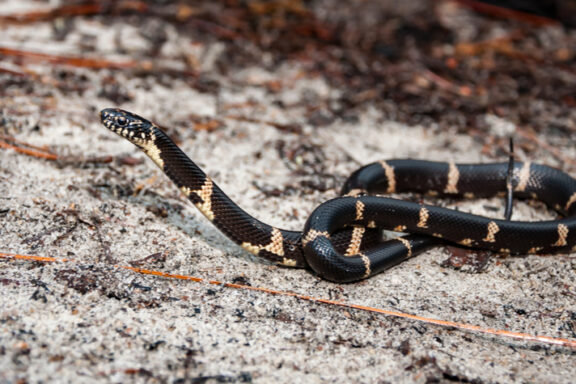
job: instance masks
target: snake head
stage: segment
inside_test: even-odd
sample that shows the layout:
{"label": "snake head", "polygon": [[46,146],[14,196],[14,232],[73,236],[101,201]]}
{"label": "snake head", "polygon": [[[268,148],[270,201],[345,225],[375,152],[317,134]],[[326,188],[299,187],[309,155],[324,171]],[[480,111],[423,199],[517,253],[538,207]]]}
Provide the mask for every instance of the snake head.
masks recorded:
{"label": "snake head", "polygon": [[107,109],[103,109],[100,114],[102,124],[110,130],[125,138],[134,144],[143,148],[148,146],[155,138],[154,134],[155,127],[153,123],[135,114],[119,109],[109,108]]}

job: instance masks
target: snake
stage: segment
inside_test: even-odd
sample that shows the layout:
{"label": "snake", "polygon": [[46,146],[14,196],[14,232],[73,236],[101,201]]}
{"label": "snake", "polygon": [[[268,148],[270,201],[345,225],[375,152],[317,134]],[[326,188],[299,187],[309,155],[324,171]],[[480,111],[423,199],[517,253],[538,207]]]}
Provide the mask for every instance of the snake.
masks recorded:
{"label": "snake", "polygon": [[[371,163],[353,172],[344,184],[340,196],[320,204],[309,216],[302,231],[285,230],[267,224],[250,215],[227,196],[209,176],[195,163],[154,123],[133,113],[115,108],[106,108],[100,114],[102,124],[111,131],[126,139],[145,153],[198,209],[210,221],[224,234],[250,253],[279,265],[312,269],[320,278],[339,283],[355,282],[373,276],[432,247],[447,244],[507,254],[551,253],[576,251],[576,180],[566,173],[546,165],[529,162],[461,164],[414,159],[395,159]],[[483,198],[506,195],[506,178],[510,173],[514,198],[539,200],[560,216],[556,219],[540,221],[519,221],[491,218],[415,201],[407,201],[382,195],[410,192],[449,198]],[[406,234],[385,240],[380,237],[383,229]]]}

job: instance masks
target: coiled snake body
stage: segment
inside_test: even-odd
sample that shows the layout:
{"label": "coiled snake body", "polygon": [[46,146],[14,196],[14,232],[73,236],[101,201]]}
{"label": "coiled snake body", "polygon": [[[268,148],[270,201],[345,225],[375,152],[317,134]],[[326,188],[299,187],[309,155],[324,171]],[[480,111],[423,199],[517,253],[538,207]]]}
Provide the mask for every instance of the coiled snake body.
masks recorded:
{"label": "coiled snake body", "polygon": [[[342,190],[344,196],[330,200],[316,208],[309,217],[302,232],[279,229],[257,220],[239,207],[156,125],[137,115],[118,109],[106,109],[101,112],[102,123],[109,129],[133,143],[147,154],[214,225],[235,242],[250,252],[278,264],[293,267],[310,267],[323,278],[338,282],[351,282],[372,276],[433,246],[448,242],[462,246],[514,254],[573,251],[576,243],[576,180],[565,173],[547,166],[525,162],[514,162],[513,174],[514,196],[540,200],[565,217],[557,220],[533,222],[498,220],[434,206],[370,195],[408,191],[455,197],[491,197],[505,192],[508,163],[484,164],[460,164],[414,160],[390,160],[368,165],[353,173]],[[383,242],[379,238],[382,228],[411,234]]]}

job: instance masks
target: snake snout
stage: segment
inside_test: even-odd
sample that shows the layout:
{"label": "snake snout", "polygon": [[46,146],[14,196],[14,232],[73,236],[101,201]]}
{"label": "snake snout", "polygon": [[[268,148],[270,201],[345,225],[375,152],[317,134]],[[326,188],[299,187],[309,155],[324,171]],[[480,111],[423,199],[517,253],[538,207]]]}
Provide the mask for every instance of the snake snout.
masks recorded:
{"label": "snake snout", "polygon": [[115,121],[120,114],[121,116],[121,111],[117,109],[111,108],[106,108],[108,109],[103,109],[100,113],[100,118],[103,125],[110,129],[115,129],[114,125]]}
{"label": "snake snout", "polygon": [[100,115],[101,121],[104,122],[113,114],[115,110],[111,108],[109,108],[101,110]]}

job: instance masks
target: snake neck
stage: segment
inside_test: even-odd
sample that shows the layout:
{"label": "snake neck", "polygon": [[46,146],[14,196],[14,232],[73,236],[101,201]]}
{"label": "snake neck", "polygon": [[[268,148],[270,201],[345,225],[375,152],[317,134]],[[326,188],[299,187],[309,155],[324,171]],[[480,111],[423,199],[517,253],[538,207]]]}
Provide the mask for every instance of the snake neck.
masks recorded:
{"label": "snake neck", "polygon": [[138,145],[154,162],[176,185],[181,191],[202,213],[210,221],[229,238],[253,254],[278,264],[294,267],[302,267],[306,265],[303,254],[301,232],[283,230],[269,225],[258,220],[242,209],[227,196],[169,137],[156,127],[154,131],[154,143],[144,146]]}

